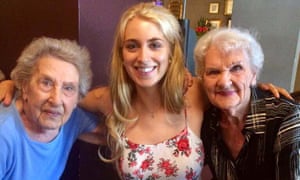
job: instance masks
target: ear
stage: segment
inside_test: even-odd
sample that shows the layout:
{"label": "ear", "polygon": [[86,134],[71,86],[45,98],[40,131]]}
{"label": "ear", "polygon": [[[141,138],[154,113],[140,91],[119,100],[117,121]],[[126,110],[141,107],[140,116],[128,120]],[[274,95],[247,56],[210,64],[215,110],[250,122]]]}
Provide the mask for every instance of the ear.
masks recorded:
{"label": "ear", "polygon": [[26,102],[28,98],[28,85],[24,85],[27,83],[23,83],[22,86],[21,90],[22,92],[21,97],[22,95],[22,99]]}
{"label": "ear", "polygon": [[256,73],[252,73],[253,76],[251,80],[251,86],[255,86],[257,83],[257,74]]}

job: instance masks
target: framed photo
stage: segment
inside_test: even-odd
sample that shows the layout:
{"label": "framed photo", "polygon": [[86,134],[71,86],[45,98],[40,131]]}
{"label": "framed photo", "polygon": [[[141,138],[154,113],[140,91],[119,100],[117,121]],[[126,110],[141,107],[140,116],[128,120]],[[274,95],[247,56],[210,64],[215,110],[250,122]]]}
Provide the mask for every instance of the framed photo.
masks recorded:
{"label": "framed photo", "polygon": [[221,20],[209,20],[209,22],[211,25],[211,27],[212,29],[219,28],[221,24]]}
{"label": "framed photo", "polygon": [[231,28],[232,24],[231,26],[232,23],[232,20],[230,19],[228,19],[227,26],[227,27]]}
{"label": "framed photo", "polygon": [[182,19],[183,12],[182,14],[183,9],[181,8],[183,8],[183,4],[182,4],[181,0],[174,0],[169,2],[167,8],[168,6],[168,8],[173,14],[173,15],[179,19]]}
{"label": "framed photo", "polygon": [[214,14],[218,14],[219,10],[219,3],[210,3],[209,6],[209,13]]}
{"label": "framed photo", "polygon": [[225,4],[224,15],[231,15],[232,13],[233,4],[233,0],[225,0]]}

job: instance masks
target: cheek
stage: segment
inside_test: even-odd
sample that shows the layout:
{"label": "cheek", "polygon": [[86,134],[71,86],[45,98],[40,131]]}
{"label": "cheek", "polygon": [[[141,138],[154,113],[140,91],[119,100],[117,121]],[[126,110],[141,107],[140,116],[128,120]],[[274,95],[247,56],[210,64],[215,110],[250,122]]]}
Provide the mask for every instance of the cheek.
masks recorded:
{"label": "cheek", "polygon": [[242,88],[242,87],[247,90],[248,89],[253,85],[253,76],[251,75],[244,75],[246,76],[241,76],[241,77],[234,80],[235,83],[236,81],[236,84]]}
{"label": "cheek", "polygon": [[203,83],[204,89],[208,92],[214,91],[216,85],[216,81],[209,79],[208,79],[204,77],[203,79]]}
{"label": "cheek", "polygon": [[25,88],[23,91],[23,95],[22,95],[24,100],[32,103],[35,104],[41,103],[41,101],[45,100],[45,98],[46,100],[48,95],[39,91],[38,88],[39,87],[34,87],[30,88]]}
{"label": "cheek", "polygon": [[162,63],[161,64],[160,67],[161,71],[166,72],[168,70],[169,66],[170,65],[168,60],[164,60],[160,62]]}
{"label": "cheek", "polygon": [[78,102],[78,98],[69,98],[71,99],[67,99],[64,101],[65,103],[64,102],[65,106],[65,111],[68,112],[69,115],[73,110],[73,109],[77,107]]}
{"label": "cheek", "polygon": [[131,63],[136,59],[137,55],[136,53],[127,51],[128,50],[124,49],[122,51],[123,64],[129,64]]}
{"label": "cheek", "polygon": [[133,67],[133,64],[135,60],[135,55],[134,57],[133,53],[124,53],[123,58],[123,66],[127,72]]}
{"label": "cheek", "polygon": [[215,95],[215,83],[212,81],[208,81],[203,79],[203,87],[205,92],[207,96],[211,102],[214,101]]}

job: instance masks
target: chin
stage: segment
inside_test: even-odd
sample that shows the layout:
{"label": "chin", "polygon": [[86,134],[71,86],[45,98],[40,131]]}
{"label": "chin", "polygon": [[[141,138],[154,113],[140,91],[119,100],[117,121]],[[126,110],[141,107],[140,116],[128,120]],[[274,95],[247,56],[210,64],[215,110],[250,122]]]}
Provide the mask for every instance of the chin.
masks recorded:
{"label": "chin", "polygon": [[238,104],[236,103],[229,103],[219,102],[221,103],[217,103],[216,106],[221,109],[223,110],[227,110],[234,109],[238,107]]}

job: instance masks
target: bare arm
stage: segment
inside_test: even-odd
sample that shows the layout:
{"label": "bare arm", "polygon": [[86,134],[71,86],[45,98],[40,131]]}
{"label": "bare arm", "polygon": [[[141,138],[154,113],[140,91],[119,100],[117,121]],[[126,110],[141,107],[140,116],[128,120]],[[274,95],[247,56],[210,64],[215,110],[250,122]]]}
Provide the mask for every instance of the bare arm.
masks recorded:
{"label": "bare arm", "polygon": [[[80,101],[79,105],[89,111],[99,114],[104,119],[103,115],[107,115],[111,113],[112,108],[110,95],[108,87],[100,87],[95,89],[94,89],[87,93],[87,95]],[[106,135],[107,133],[105,123],[103,120],[102,123],[99,124],[96,129],[89,133],[85,133],[79,136],[79,139],[84,140],[82,141],[88,142],[94,144],[102,145],[106,145]]]}
{"label": "bare arm", "polygon": [[80,101],[79,105],[85,109],[92,112],[106,115],[110,114],[112,110],[112,106],[110,94],[109,89],[108,87],[100,87],[95,89],[94,89],[87,93],[87,95]]}
{"label": "bare arm", "polygon": [[[106,139],[107,132],[106,128],[105,123],[103,120],[101,123],[99,123],[97,127],[92,131],[88,133],[84,133],[82,134],[78,137],[79,139],[92,144],[103,145],[107,145],[107,137]],[[105,118],[104,116],[103,118]]]}

